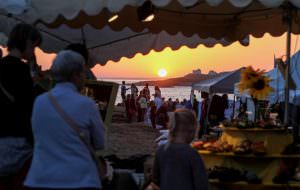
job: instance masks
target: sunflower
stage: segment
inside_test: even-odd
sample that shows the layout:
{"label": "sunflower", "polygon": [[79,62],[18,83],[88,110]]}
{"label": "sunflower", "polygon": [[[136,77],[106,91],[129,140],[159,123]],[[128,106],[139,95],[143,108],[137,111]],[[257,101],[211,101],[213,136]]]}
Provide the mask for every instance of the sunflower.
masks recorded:
{"label": "sunflower", "polygon": [[258,80],[264,74],[264,70],[259,70],[261,69],[254,70],[252,66],[248,66],[248,67],[244,69],[241,73],[241,79],[238,87],[239,87],[240,92],[242,93],[246,90],[251,88],[252,87],[254,82]]}
{"label": "sunflower", "polygon": [[261,76],[254,81],[253,82],[251,88],[249,88],[249,93],[253,99],[262,100],[266,98],[269,94],[269,93],[273,91],[272,87],[269,86],[270,79],[268,77],[264,76]]}

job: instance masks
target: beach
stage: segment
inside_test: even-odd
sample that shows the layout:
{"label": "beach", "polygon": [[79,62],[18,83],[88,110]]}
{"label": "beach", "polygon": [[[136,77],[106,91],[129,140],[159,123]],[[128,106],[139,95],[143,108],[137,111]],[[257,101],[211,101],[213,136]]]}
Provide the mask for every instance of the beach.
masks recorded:
{"label": "beach", "polygon": [[125,113],[124,107],[119,106],[115,106],[113,113],[112,123],[107,130],[106,149],[104,153],[106,155],[115,155],[121,158],[127,158],[134,155],[154,155],[157,146],[154,141],[159,135],[159,131],[147,125],[142,122],[127,123]]}
{"label": "beach", "polygon": [[[184,99],[190,99],[191,86],[175,86],[173,87],[164,87],[160,88],[162,93],[162,94],[166,99],[171,98],[174,100],[177,98],[181,101]],[[122,102],[121,94],[120,93],[121,83],[123,80],[127,84],[127,88],[130,88],[130,85],[133,83],[137,83],[137,82],[145,80],[146,79],[111,79],[107,78],[101,80],[106,81],[115,82],[119,84],[119,88],[115,103],[115,105]],[[149,86],[150,94],[154,94],[154,86]],[[201,93],[195,93],[197,98],[197,99],[201,99],[200,94]],[[137,86],[138,90],[140,91],[142,90],[144,86]],[[127,94],[130,94],[130,90],[129,91],[128,89]]]}

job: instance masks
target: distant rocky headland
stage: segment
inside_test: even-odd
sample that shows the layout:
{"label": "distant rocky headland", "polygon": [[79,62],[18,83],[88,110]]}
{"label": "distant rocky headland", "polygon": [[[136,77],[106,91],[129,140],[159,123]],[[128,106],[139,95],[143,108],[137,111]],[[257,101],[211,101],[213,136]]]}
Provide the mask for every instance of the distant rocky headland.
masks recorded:
{"label": "distant rocky headland", "polygon": [[182,77],[172,78],[170,78],[162,80],[156,80],[142,81],[135,83],[138,86],[143,86],[147,83],[151,86],[167,87],[180,86],[190,86],[194,83],[201,82],[201,81],[217,77],[223,75],[225,72],[218,73],[214,71],[211,71],[207,74],[202,74],[200,69],[196,69],[198,70],[193,70],[193,72],[186,75]]}

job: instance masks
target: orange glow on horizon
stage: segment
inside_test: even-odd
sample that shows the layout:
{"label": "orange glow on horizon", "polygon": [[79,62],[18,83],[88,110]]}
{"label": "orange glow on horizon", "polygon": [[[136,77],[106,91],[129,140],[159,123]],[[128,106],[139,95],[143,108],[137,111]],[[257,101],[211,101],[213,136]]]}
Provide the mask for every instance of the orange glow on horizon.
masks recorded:
{"label": "orange glow on horizon", "polygon": [[[156,52],[152,51],[145,56],[139,53],[134,57],[130,59],[126,58],[122,58],[119,62],[114,62],[110,61],[104,66],[97,65],[92,69],[98,78],[157,78],[157,71],[163,67],[168,72],[168,78],[180,77],[192,72],[192,70],[201,69],[202,73],[206,73],[212,70],[218,72],[234,70],[244,66],[252,65],[255,68],[265,69],[267,71],[273,68],[273,62],[274,56],[279,57],[285,55],[286,47],[286,35],[279,37],[271,37],[268,33],[262,38],[257,39],[252,37],[250,39],[250,45],[246,47],[242,46],[237,42],[227,47],[222,47],[221,45],[217,45],[212,48],[208,48],[200,44],[196,49],[190,49],[185,46],[176,51],[172,51],[169,47],[160,52]],[[36,50],[39,65],[40,64],[44,70],[49,68],[56,54],[45,54],[40,50]],[[295,47],[296,36],[293,34],[292,39],[291,54],[294,54],[299,48],[299,46]]]}
{"label": "orange glow on horizon", "polygon": [[[138,54],[133,59],[123,58],[117,63],[109,61],[105,66],[94,66],[93,71],[101,78],[105,78],[109,77],[116,78],[120,77],[131,78],[156,78],[157,69],[164,68],[168,71],[168,78],[180,77],[192,72],[195,69],[201,69],[202,73],[207,73],[211,70],[218,72],[235,70],[241,67],[251,65],[255,68],[265,69],[267,71],[272,69],[274,64],[273,62],[274,56],[279,57],[286,54],[286,35],[279,37],[271,37],[268,33],[262,38],[250,38],[250,45],[245,47],[236,42],[230,46],[224,47],[218,44],[212,48],[208,48],[200,44],[196,49],[190,49],[185,46],[176,51],[172,51],[170,48],[166,48],[163,52],[156,52],[152,51],[145,56]],[[296,36],[292,35],[292,39],[291,54],[293,54],[297,51],[299,46],[295,47],[295,43]]]}

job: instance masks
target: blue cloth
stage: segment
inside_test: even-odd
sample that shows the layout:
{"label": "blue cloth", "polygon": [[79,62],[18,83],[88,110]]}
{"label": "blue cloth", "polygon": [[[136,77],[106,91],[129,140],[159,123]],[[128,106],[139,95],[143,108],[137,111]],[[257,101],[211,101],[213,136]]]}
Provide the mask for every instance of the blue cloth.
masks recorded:
{"label": "blue cloth", "polygon": [[185,106],[186,109],[192,109],[192,105],[191,101],[186,101]]}
{"label": "blue cloth", "polygon": [[5,138],[0,138],[0,150],[1,154],[0,159],[0,176],[5,176],[14,175],[22,168],[25,163],[32,155],[32,146],[27,142],[25,138],[17,137],[7,137]]}
{"label": "blue cloth", "polygon": [[158,110],[161,106],[163,103],[162,99],[158,97],[155,97],[154,100],[154,102],[156,106],[156,110]]}
{"label": "blue cloth", "polygon": [[224,111],[224,115],[225,119],[230,120],[232,118],[233,114],[233,110],[234,106],[233,107],[234,101],[232,100],[228,100],[228,109],[227,107]]}
{"label": "blue cloth", "polygon": [[127,88],[125,87],[127,86],[123,85],[121,87],[121,94],[124,94],[125,96]]}
{"label": "blue cloth", "polygon": [[199,102],[198,105],[198,109],[199,111],[198,112],[197,119],[200,123],[201,119],[202,105],[202,102]]}
{"label": "blue cloth", "polygon": [[[25,181],[25,186],[31,187],[48,188],[101,188],[101,183],[98,176],[96,165],[92,159],[88,150],[77,134],[63,119],[56,111],[50,102],[47,94],[43,94],[35,100],[32,118],[32,126],[35,144],[34,148],[32,165]],[[62,108],[79,126],[86,136],[93,144],[97,149],[104,149],[104,125],[95,102],[87,97],[80,95],[73,84],[69,83],[58,83],[52,91],[52,95],[55,97]]]}

